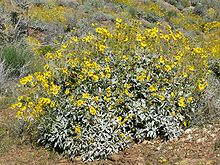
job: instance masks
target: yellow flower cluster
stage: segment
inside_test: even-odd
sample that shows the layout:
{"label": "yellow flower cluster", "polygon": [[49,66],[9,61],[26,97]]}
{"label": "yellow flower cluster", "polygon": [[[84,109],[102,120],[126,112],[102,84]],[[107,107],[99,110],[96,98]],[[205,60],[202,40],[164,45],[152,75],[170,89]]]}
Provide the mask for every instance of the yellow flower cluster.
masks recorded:
{"label": "yellow flower cluster", "polygon": [[[169,26],[161,28],[157,27],[143,29],[138,21],[133,20],[131,24],[124,23],[121,19],[116,18],[115,29],[111,30],[104,27],[96,28],[96,34],[87,33],[89,34],[81,38],[74,36],[60,46],[60,49],[52,53],[48,53],[44,56],[46,63],[43,72],[37,72],[32,76],[28,76],[20,79],[20,85],[26,85],[22,87],[25,94],[24,98],[19,98],[18,103],[12,106],[19,109],[17,116],[25,118],[29,116],[36,118],[45,110],[52,109],[62,105],[61,100],[66,99],[70,105],[75,107],[79,113],[86,115],[87,113],[91,117],[95,116],[99,113],[100,105],[105,104],[109,111],[123,105],[125,109],[129,107],[124,106],[125,98],[131,99],[137,97],[149,97],[149,104],[161,104],[167,101],[178,109],[188,109],[197,96],[193,96],[178,95],[181,91],[181,84],[188,82],[190,87],[186,89],[188,93],[196,91],[202,92],[208,84],[202,79],[206,76],[207,66],[207,52],[205,48],[201,47],[196,47],[179,31],[172,31]],[[121,126],[130,118],[123,118],[123,120],[119,118]],[[80,133],[80,127],[75,127],[75,133]],[[180,112],[174,110],[169,110],[172,112],[176,114]],[[28,101],[24,99],[27,95]],[[28,90],[32,92],[27,94]],[[149,55],[146,59],[145,55]],[[201,65],[198,68],[197,64]]]}
{"label": "yellow flower cluster", "polygon": [[66,7],[60,6],[52,6],[49,8],[45,6],[34,6],[29,10],[29,14],[28,12],[30,18],[35,19],[46,22],[57,22],[66,24],[67,22],[66,17],[66,13],[71,13],[72,11],[71,9]]}
{"label": "yellow flower cluster", "polygon": [[33,77],[30,75],[28,76],[27,76],[23,78],[20,79],[20,84],[24,85],[32,81]]}

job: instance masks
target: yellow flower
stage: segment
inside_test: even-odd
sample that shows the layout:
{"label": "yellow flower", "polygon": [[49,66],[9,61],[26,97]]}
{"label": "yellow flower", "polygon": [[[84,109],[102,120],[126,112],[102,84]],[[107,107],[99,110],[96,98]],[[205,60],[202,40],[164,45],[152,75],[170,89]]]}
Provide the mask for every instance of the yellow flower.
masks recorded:
{"label": "yellow flower", "polygon": [[122,116],[118,116],[117,119],[119,121],[121,121],[122,120]]}
{"label": "yellow flower", "polygon": [[173,116],[177,115],[176,114],[175,111],[172,111],[171,114]]}
{"label": "yellow flower", "polygon": [[142,34],[137,34],[136,37],[136,41],[140,42],[144,39],[143,38],[141,35]]}
{"label": "yellow flower", "polygon": [[106,62],[110,62],[110,58],[108,57],[106,58],[105,59]]}
{"label": "yellow flower", "polygon": [[52,101],[50,105],[50,109],[51,108],[55,107],[55,102]]}
{"label": "yellow flower", "polygon": [[184,97],[180,97],[178,103],[179,106],[181,107],[185,107],[186,106],[184,102],[185,100],[185,98]]}
{"label": "yellow flower", "polygon": [[165,62],[163,57],[161,55],[159,59],[159,60],[161,64],[164,64]]}
{"label": "yellow flower", "polygon": [[65,49],[67,48],[67,44],[62,44],[62,48]]}
{"label": "yellow flower", "polygon": [[47,63],[44,67],[44,69],[48,70],[50,68],[48,64]]}
{"label": "yellow flower", "polygon": [[125,55],[122,56],[123,59],[128,60],[128,57]]}
{"label": "yellow flower", "polygon": [[145,42],[141,42],[141,45],[144,49],[147,45],[147,43]]}
{"label": "yellow flower", "polygon": [[77,106],[80,106],[84,104],[84,101],[80,100],[77,101]]}
{"label": "yellow flower", "polygon": [[22,107],[23,103],[22,105],[22,102],[18,102],[17,105],[19,108]]}
{"label": "yellow flower", "polygon": [[81,133],[81,129],[79,125],[75,127],[75,132],[76,134]]}
{"label": "yellow flower", "polygon": [[93,97],[93,101],[98,102],[99,101],[99,97],[98,96],[94,96],[96,97]]}
{"label": "yellow flower", "polygon": [[152,92],[156,91],[158,89],[154,86],[156,85],[152,85],[149,87],[149,91]]}
{"label": "yellow flower", "polygon": [[22,117],[23,116],[23,112],[19,111],[18,111],[16,115],[16,118]]}
{"label": "yellow flower", "polygon": [[106,97],[110,97],[111,95],[110,91],[109,93],[108,91],[106,94]]}
{"label": "yellow flower", "polygon": [[184,78],[185,78],[189,75],[185,72],[182,73]]}
{"label": "yellow flower", "polygon": [[118,18],[116,18],[116,22],[121,23],[122,21],[122,19]]}
{"label": "yellow flower", "polygon": [[106,47],[105,45],[99,45],[99,51],[104,52],[104,51]]}
{"label": "yellow flower", "polygon": [[31,99],[31,97],[27,97],[26,100],[29,102]]}
{"label": "yellow flower", "polygon": [[199,91],[203,91],[205,89],[205,85],[200,83],[198,85],[198,89]]}
{"label": "yellow flower", "polygon": [[167,72],[171,70],[172,69],[170,65],[165,65],[165,71],[167,71]]}
{"label": "yellow flower", "polygon": [[175,56],[175,58],[178,62],[181,58],[181,56]]}
{"label": "yellow flower", "polygon": [[180,97],[179,100],[181,101],[185,101],[185,98],[184,97]]}
{"label": "yellow flower", "polygon": [[10,107],[10,109],[15,109],[17,106],[17,104],[12,104]]}
{"label": "yellow flower", "polygon": [[94,73],[93,71],[89,71],[88,74],[89,77],[91,77],[95,74]]}
{"label": "yellow flower", "polygon": [[77,42],[78,42],[78,38],[74,36],[74,37],[71,38],[72,41]]}
{"label": "yellow flower", "polygon": [[108,65],[105,69],[105,71],[109,73],[111,70],[109,66]]}
{"label": "yellow flower", "polygon": [[127,42],[128,41],[128,37],[125,37],[124,42]]}
{"label": "yellow flower", "polygon": [[90,97],[90,94],[86,92],[86,94],[85,92],[82,96],[82,98],[87,99],[91,98]]}
{"label": "yellow flower", "polygon": [[89,109],[91,115],[96,115],[96,110],[92,105]]}
{"label": "yellow flower", "polygon": [[165,99],[165,97],[163,95],[159,95],[159,99],[162,101],[166,100]]}
{"label": "yellow flower", "polygon": [[98,81],[99,79],[98,75],[93,75],[92,78],[94,81]]}
{"label": "yellow flower", "polygon": [[110,101],[110,98],[105,96],[104,97],[105,102],[106,101]]}
{"label": "yellow flower", "polygon": [[62,68],[62,73],[64,74],[68,74],[68,69],[66,68]]}
{"label": "yellow flower", "polygon": [[124,133],[122,133],[120,134],[123,139],[125,137]]}
{"label": "yellow flower", "polygon": [[185,103],[183,101],[179,101],[178,104],[180,107],[185,107]]}
{"label": "yellow flower", "polygon": [[18,101],[21,101],[23,98],[23,96],[19,96],[18,99]]}
{"label": "yellow flower", "polygon": [[190,71],[194,71],[194,66],[188,66],[188,70]]}
{"label": "yellow flower", "polygon": [[50,104],[51,101],[50,98],[45,98],[43,97],[39,99],[38,104],[42,106],[42,105],[46,105]]}
{"label": "yellow flower", "polygon": [[67,96],[70,92],[70,90],[68,88],[66,91],[65,89],[65,93]]}
{"label": "yellow flower", "polygon": [[108,78],[112,77],[111,76],[111,74],[107,73],[106,76]]}
{"label": "yellow flower", "polygon": [[33,102],[29,102],[28,104],[28,108],[33,108],[34,107],[34,103]]}
{"label": "yellow flower", "polygon": [[19,83],[23,85],[27,84],[27,83],[32,81],[33,77],[30,75],[31,76],[27,76],[23,78],[21,78],[19,82],[21,82]]}
{"label": "yellow flower", "polygon": [[128,90],[126,88],[125,90],[125,94],[128,95],[130,94]]}
{"label": "yellow flower", "polygon": [[102,72],[100,72],[101,78],[104,78],[105,76],[106,75]]}
{"label": "yellow flower", "polygon": [[70,86],[70,82],[65,82],[66,87],[67,86]]}
{"label": "yellow flower", "polygon": [[26,106],[24,106],[20,108],[21,111],[25,111],[26,110]]}
{"label": "yellow flower", "polygon": [[194,97],[190,97],[187,99],[187,102],[190,102],[188,103],[192,102],[193,98]]}
{"label": "yellow flower", "polygon": [[127,89],[131,88],[131,84],[127,84],[125,85]]}
{"label": "yellow flower", "polygon": [[149,80],[150,82],[151,77],[149,74],[146,78],[148,82]]}
{"label": "yellow flower", "polygon": [[50,89],[52,93],[52,94],[57,95],[60,89],[60,86],[54,85],[54,83]]}
{"label": "yellow flower", "polygon": [[93,37],[89,32],[89,34],[85,39],[85,40],[87,43],[92,42],[90,41],[94,38]]}

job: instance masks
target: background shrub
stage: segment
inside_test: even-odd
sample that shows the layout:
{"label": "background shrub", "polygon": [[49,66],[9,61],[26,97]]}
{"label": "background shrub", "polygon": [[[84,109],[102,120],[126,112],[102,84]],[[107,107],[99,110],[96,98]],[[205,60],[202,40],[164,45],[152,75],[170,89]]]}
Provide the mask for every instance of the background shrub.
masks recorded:
{"label": "background shrub", "polygon": [[7,45],[2,47],[0,57],[1,61],[4,61],[5,68],[11,71],[10,74],[11,77],[19,77],[29,74],[27,73],[31,73],[31,70],[34,71],[34,63],[35,57],[30,49],[26,48],[23,47],[23,45],[15,44],[10,44],[12,45]]}
{"label": "background shrub", "polygon": [[92,15],[92,19],[98,21],[113,21],[114,19],[112,15],[101,12],[97,12]]}
{"label": "background shrub", "polygon": [[144,19],[150,22],[154,23],[160,21],[161,18],[154,12],[150,13],[149,13],[143,16]]}
{"label": "background shrub", "polygon": [[196,5],[193,12],[198,15],[200,16],[204,16],[206,14],[207,10],[207,6],[203,4],[200,4]]}

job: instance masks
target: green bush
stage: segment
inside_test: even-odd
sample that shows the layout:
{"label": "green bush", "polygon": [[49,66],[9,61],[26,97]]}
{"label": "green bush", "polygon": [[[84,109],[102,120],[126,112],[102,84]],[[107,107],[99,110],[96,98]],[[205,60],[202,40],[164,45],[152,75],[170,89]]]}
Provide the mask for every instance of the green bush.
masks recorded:
{"label": "green bush", "polygon": [[170,4],[175,6],[178,2],[178,0],[166,0],[166,2],[170,3]]}
{"label": "green bush", "polygon": [[92,19],[98,21],[113,21],[114,19],[112,15],[101,12],[97,12],[92,15]]}
{"label": "green bush", "polygon": [[200,16],[204,16],[206,14],[207,10],[207,6],[202,4],[199,4],[195,6],[193,13],[199,15]]}
{"label": "green bush", "polygon": [[136,8],[132,6],[128,6],[127,8],[128,12],[131,16],[132,18],[136,18],[137,16],[138,11],[137,10]]}
{"label": "green bush", "polygon": [[121,19],[116,19],[116,23],[115,28],[110,30],[106,28],[96,28],[96,34],[88,33],[86,36],[78,38],[74,35],[56,51],[45,55],[45,59],[47,63],[43,72],[37,72],[21,79],[19,87],[21,94],[16,104],[12,105],[12,108],[17,108],[17,118],[26,123],[28,127],[34,131],[39,143],[52,148],[69,156],[74,157],[79,154],[84,161],[90,161],[95,159],[104,158],[125,148],[129,142],[135,141],[140,142],[147,138],[152,138],[161,137],[167,139],[171,139],[179,136],[187,125],[195,111],[200,100],[200,96],[207,85],[205,81],[207,68],[205,66],[206,54],[203,48],[191,47],[192,43],[187,41],[181,32],[177,31],[173,32],[170,27],[166,27],[163,31],[157,27],[144,29],[137,20],[132,23],[123,23]]}
{"label": "green bush", "polygon": [[0,93],[2,93],[2,89],[4,88],[7,83],[8,78],[10,73],[10,70],[7,70],[5,65],[4,61],[0,61]]}
{"label": "green bush", "polygon": [[8,44],[10,45],[6,45],[1,48],[0,59],[2,61],[4,61],[5,68],[6,70],[10,70],[10,75],[8,76],[12,77],[17,76],[15,77],[23,76],[30,73],[34,73],[32,72],[37,70],[35,69],[34,65],[35,61],[35,56],[33,52],[29,49],[24,47],[23,45],[15,44]]}
{"label": "green bush", "polygon": [[143,17],[144,19],[150,22],[154,23],[160,21],[161,18],[154,12],[150,13],[148,13],[144,16]]}
{"label": "green bush", "polygon": [[184,8],[192,6],[191,5],[191,1],[189,0],[181,0],[180,2],[181,4]]}

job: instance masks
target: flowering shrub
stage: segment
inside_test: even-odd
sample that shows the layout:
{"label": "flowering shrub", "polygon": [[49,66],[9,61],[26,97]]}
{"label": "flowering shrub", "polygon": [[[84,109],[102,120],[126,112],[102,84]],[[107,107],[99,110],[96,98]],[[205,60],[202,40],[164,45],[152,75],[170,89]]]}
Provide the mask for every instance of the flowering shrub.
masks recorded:
{"label": "flowering shrub", "polygon": [[66,7],[60,6],[51,6],[49,7],[45,5],[41,6],[33,6],[30,11],[29,13],[29,17],[32,19],[41,21],[46,22],[53,22],[57,23],[66,24],[67,20],[66,13],[71,13],[72,11],[71,9]]}
{"label": "flowering shrub", "polygon": [[196,47],[179,31],[172,31],[170,27],[151,28],[143,29],[139,22],[125,23],[120,19],[116,19],[116,24],[114,29],[110,29],[97,27],[94,34],[88,33],[86,37],[79,38],[72,36],[67,42],[62,44],[59,49],[53,53],[48,53],[44,55],[46,63],[44,68],[44,72],[39,72],[20,79],[20,90],[22,94],[18,99],[18,102],[11,107],[18,109],[17,114],[18,118],[28,124],[29,128],[34,127],[37,133],[38,142],[45,145],[56,149],[72,157],[80,154],[83,160],[88,161],[100,158],[104,158],[111,154],[123,149],[127,144],[133,140],[139,142],[146,138],[155,138],[159,136],[168,139],[174,138],[180,135],[189,122],[195,110],[201,94],[208,84],[205,80],[207,73],[207,52],[201,47]]}

